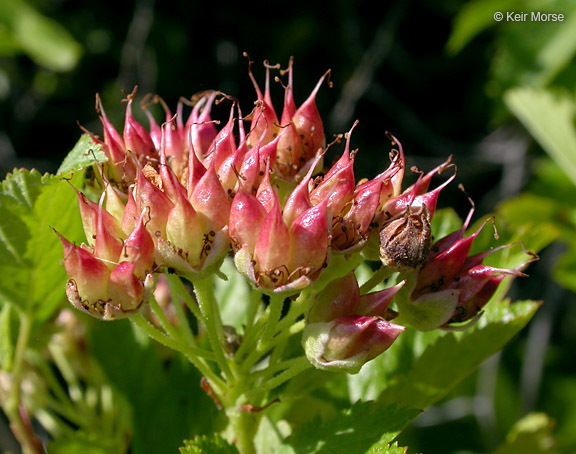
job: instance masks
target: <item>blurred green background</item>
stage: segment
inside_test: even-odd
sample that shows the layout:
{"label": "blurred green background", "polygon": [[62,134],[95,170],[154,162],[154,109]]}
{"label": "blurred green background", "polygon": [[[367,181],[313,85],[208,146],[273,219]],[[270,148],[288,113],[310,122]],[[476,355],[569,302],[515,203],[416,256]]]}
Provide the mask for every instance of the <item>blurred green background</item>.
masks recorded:
{"label": "blurred green background", "polygon": [[[557,241],[542,252],[540,261],[529,267],[530,278],[515,282],[513,298],[543,299],[544,304],[532,323],[506,350],[492,358],[443,403],[425,412],[400,438],[411,453],[493,452],[510,438],[521,437],[524,425],[536,424],[544,438],[549,437],[561,452],[576,451],[576,297],[576,131],[574,122],[576,83],[576,3],[569,0],[479,0],[468,2],[452,0],[397,0],[377,5],[368,1],[336,0],[332,2],[211,2],[135,0],[130,2],[45,0],[0,0],[0,169],[3,174],[15,167],[30,167],[53,172],[81,135],[79,124],[98,135],[101,131],[95,108],[95,93],[100,93],[109,116],[120,129],[123,115],[122,92],[157,93],[174,109],[178,99],[206,89],[219,89],[239,99],[246,114],[255,98],[243,52],[251,57],[256,78],[264,84],[263,60],[286,66],[291,55],[295,57],[294,76],[296,103],[302,103],[326,69],[331,69],[332,88],[322,87],[317,100],[328,138],[347,131],[356,119],[361,120],[352,137],[352,147],[361,149],[356,160],[358,178],[374,176],[388,161],[389,144],[384,131],[391,131],[403,144],[409,164],[427,171],[452,154],[458,166],[458,180],[477,204],[477,216],[497,210],[497,221],[518,229],[545,223],[557,230]],[[498,22],[493,19],[496,11],[547,12],[565,14],[562,22]],[[442,192],[440,207],[453,206],[462,217],[470,209],[467,199],[455,185]],[[0,450],[12,445],[6,430],[1,429]],[[282,88],[273,82],[273,97],[281,106]],[[227,106],[214,109],[215,118],[227,118]],[[329,163],[342,149],[336,146],[327,157]]]}

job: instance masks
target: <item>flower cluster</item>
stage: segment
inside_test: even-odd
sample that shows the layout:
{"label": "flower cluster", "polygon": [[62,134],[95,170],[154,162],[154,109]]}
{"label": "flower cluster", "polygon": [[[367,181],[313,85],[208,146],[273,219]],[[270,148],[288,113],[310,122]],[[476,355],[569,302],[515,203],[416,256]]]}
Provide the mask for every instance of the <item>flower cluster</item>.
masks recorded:
{"label": "flower cluster", "polygon": [[[428,173],[420,173],[415,184],[403,190],[405,160],[402,146],[393,136],[387,135],[394,148],[390,153],[390,166],[374,178],[356,182],[353,168],[357,150],[350,150],[353,128],[334,142],[345,140],[344,154],[320,176],[327,147],[323,124],[314,99],[330,73],[324,74],[306,101],[297,107],[293,95],[293,62],[284,70],[267,64],[264,93],[249,70],[257,98],[253,112],[243,118],[237,101],[217,91],[201,92],[189,102],[180,101],[175,116],[158,96],[147,97],[142,105],[150,122],[148,129],[137,122],[132,113],[135,91],[127,97],[124,130],[120,134],[110,122],[98,97],[97,107],[103,127],[103,138],[90,134],[107,156],[96,176],[102,194],[99,204],[78,193],[87,243],[77,247],[62,237],[65,266],[69,276],[67,295],[73,305],[105,320],[131,315],[144,304],[154,285],[153,275],[168,270],[195,282],[217,272],[225,256],[232,252],[237,269],[262,293],[291,297],[308,288],[313,294],[303,341],[307,356],[316,367],[353,372],[388,348],[405,327],[390,322],[394,312],[387,308],[393,299],[402,319],[417,329],[431,329],[471,319],[479,312],[505,276],[522,276],[520,269],[506,270],[481,265],[488,252],[467,257],[477,232],[465,238],[470,215],[463,228],[432,244],[431,225],[440,192],[457,176],[451,158]],[[348,258],[358,254],[367,260],[379,260],[389,271],[400,273],[399,284],[382,291],[361,295],[353,272],[315,287],[336,254]],[[282,111],[278,115],[271,100],[270,72],[274,70],[287,77]],[[213,105],[224,99],[231,103],[229,119],[220,129],[211,115]],[[159,125],[148,108],[159,103],[165,111],[165,122]],[[450,169],[454,170],[444,182],[432,189],[432,179]],[[185,103],[192,107],[187,120],[184,116]]]}

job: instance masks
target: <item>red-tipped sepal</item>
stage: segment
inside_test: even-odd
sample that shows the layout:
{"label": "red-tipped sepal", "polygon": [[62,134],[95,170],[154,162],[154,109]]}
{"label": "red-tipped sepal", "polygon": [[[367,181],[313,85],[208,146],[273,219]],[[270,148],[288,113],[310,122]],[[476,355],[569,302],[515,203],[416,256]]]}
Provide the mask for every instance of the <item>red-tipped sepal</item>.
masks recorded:
{"label": "red-tipped sepal", "polygon": [[405,328],[394,324],[380,317],[368,317],[360,315],[351,315],[342,317],[330,322],[322,322],[310,324],[305,328],[302,341],[307,357],[314,367],[324,370],[333,371],[342,371],[352,374],[358,373],[364,364],[373,359],[388,349]]}

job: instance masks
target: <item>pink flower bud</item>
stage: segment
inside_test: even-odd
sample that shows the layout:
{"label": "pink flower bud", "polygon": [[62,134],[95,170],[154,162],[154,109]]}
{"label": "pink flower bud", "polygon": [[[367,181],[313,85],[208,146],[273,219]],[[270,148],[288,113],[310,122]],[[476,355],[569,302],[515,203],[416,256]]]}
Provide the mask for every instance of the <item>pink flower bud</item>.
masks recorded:
{"label": "pink flower bud", "polygon": [[374,217],[379,206],[381,189],[383,183],[379,180],[373,180],[361,184],[355,190],[354,197],[352,201],[352,205],[346,214],[335,216],[332,227],[333,231],[332,246],[333,249],[340,252],[348,252],[362,247],[368,240],[373,223]]}
{"label": "pink flower bud", "polygon": [[312,174],[314,169],[322,157],[318,156],[314,161],[304,178],[290,194],[287,199],[284,207],[283,218],[287,225],[291,225],[297,217],[298,218],[305,211],[312,207],[312,203],[310,199],[310,190],[312,186]]}
{"label": "pink flower bud", "polygon": [[121,254],[120,259],[124,261],[134,263],[135,267],[133,271],[134,275],[142,279],[147,275],[152,273],[154,267],[155,249],[154,242],[150,234],[146,229],[143,220],[146,213],[143,212],[136,229],[132,232],[124,242]]}
{"label": "pink flower bud", "polygon": [[201,178],[193,189],[190,198],[191,204],[198,214],[202,228],[206,232],[216,232],[221,230],[228,224],[230,207],[228,196],[221,184],[212,165]]}
{"label": "pink flower bud", "polygon": [[124,142],[127,152],[135,153],[134,154],[140,162],[147,157],[153,156],[155,152],[155,147],[151,137],[147,130],[134,119],[132,112],[132,103],[136,93],[136,87],[133,92],[127,97],[127,103],[124,129],[123,134]]}
{"label": "pink flower bud", "polygon": [[160,127],[150,113],[146,108],[145,112],[148,117],[150,125],[150,136],[154,144],[156,150],[162,150],[170,160],[171,167],[178,176],[181,176],[187,163],[186,130],[183,124],[182,117],[183,104],[179,101],[177,109],[177,115],[174,116],[164,101],[158,96],[154,96],[152,102],[157,102],[161,104],[165,112],[165,123]]}
{"label": "pink flower bud", "polygon": [[288,85],[284,87],[284,106],[280,122],[272,104],[270,93],[270,69],[278,69],[280,66],[272,66],[266,63],[266,86],[264,95],[261,91],[250,69],[249,74],[257,94],[257,107],[252,115],[251,136],[248,140],[248,147],[254,146],[261,136],[265,145],[277,138],[276,158],[273,166],[278,176],[287,181],[298,181],[303,174],[307,172],[312,159],[314,159],[325,145],[325,138],[323,124],[316,106],[315,99],[318,91],[329,71],[322,77],[309,97],[300,107],[296,108],[293,97],[293,60],[291,59],[287,70],[281,71],[282,75],[287,72],[289,80]]}
{"label": "pink flower bud", "polygon": [[147,300],[154,284],[152,276],[148,274],[145,278],[140,278],[134,274],[138,265],[132,262],[123,262],[112,267],[83,247],[77,247],[60,236],[64,250],[64,265],[69,276],[66,291],[70,303],[77,308],[97,318],[104,320],[110,320],[126,317],[138,311]]}
{"label": "pink flower bud", "polygon": [[144,302],[145,290],[143,280],[135,276],[135,272],[136,264],[129,262],[122,262],[114,268],[110,274],[108,284],[108,293],[109,301],[106,305],[114,307],[114,312],[119,312],[126,315],[137,311]]}
{"label": "pink flower bud", "polygon": [[315,368],[332,371],[344,371],[351,374],[358,373],[364,364],[373,359],[388,349],[405,328],[387,321],[379,317],[369,317],[358,315],[353,315],[339,318],[331,322],[310,324],[305,329],[303,335],[303,344],[307,357]]}
{"label": "pink flower bud", "polygon": [[234,253],[245,247],[252,254],[263,222],[267,214],[261,203],[251,194],[243,190],[239,190],[236,194],[234,198],[231,206],[229,222],[229,233]]}
{"label": "pink flower bud", "polygon": [[[97,217],[96,236],[94,242],[94,255],[110,265],[107,266],[112,267],[112,263],[117,262],[122,251],[122,240],[116,235],[117,221],[110,215],[104,218],[103,214],[105,211],[100,204],[98,219]],[[106,220],[113,219],[113,225],[106,224]]]}
{"label": "pink flower bud", "polygon": [[222,164],[236,149],[236,143],[234,135],[234,126],[235,122],[234,113],[236,106],[234,102],[230,110],[229,119],[225,126],[220,130],[210,146],[208,152],[204,157],[202,161],[204,166],[207,168],[213,165],[215,169],[219,169]]}
{"label": "pink flower bud", "polygon": [[320,273],[327,262],[328,258],[330,235],[330,229],[328,221],[328,217],[327,200],[318,205],[309,209],[304,212],[291,224],[289,229],[290,237],[290,270],[294,273],[307,276],[311,279],[315,279]]}
{"label": "pink flower bud", "polygon": [[[325,79],[330,75],[330,69],[322,76],[314,89],[308,98],[297,110],[292,117],[291,121],[293,122],[297,133],[302,139],[302,144],[304,160],[307,161],[315,156],[319,149],[323,148],[325,144],[325,137],[323,123],[316,105],[316,96]],[[293,69],[290,66],[290,71]]]}
{"label": "pink flower bud", "polygon": [[115,236],[122,237],[122,231],[118,222],[115,217],[111,215],[108,211],[104,210],[97,204],[88,199],[85,195],[72,186],[77,193],[81,217],[84,231],[86,236],[87,242],[90,246],[94,246],[98,224],[99,217],[102,217],[104,226]]}
{"label": "pink flower bud", "polygon": [[90,133],[95,142],[103,144],[103,150],[109,160],[104,166],[106,177],[111,181],[118,183],[123,182],[129,184],[133,181],[136,174],[136,167],[132,159],[127,155],[123,139],[108,119],[106,115],[99,95],[96,95],[96,108],[103,126],[104,139],[103,143]]}
{"label": "pink flower bud", "polygon": [[158,265],[171,268],[190,278],[206,274],[211,267],[220,261],[229,248],[228,231],[229,204],[227,196],[214,171],[213,164],[204,172],[191,192],[189,200],[188,191],[181,183],[169,165],[162,146],[160,157],[159,174],[148,172],[152,180],[156,182],[152,187],[157,188],[164,197],[158,195],[163,211],[168,208],[164,230],[156,230],[156,256]]}
{"label": "pink flower bud", "polygon": [[218,132],[210,115],[211,108],[218,93],[214,91],[211,91],[201,94],[201,97],[197,100],[186,124],[185,130],[189,132],[185,135],[186,147],[190,152],[194,151],[199,156],[204,157],[208,152],[210,146],[216,138]]}
{"label": "pink flower bud", "polygon": [[424,331],[446,326],[451,323],[463,322],[474,318],[493,295],[501,281],[507,276],[525,276],[520,270],[536,258],[533,254],[526,253],[532,257],[519,267],[512,270],[482,265],[482,261],[489,255],[501,249],[513,245],[506,245],[468,257],[473,242],[487,222],[486,220],[478,230],[468,237],[462,237],[471,217],[473,209],[465,222],[463,228],[439,240],[432,246],[432,250],[425,264],[417,274],[410,292],[409,300],[399,299],[400,314],[415,328]]}
{"label": "pink flower bud", "polygon": [[431,253],[428,257],[425,264],[419,272],[416,286],[413,292],[415,298],[431,289],[436,289],[441,287],[459,274],[463,267],[472,246],[473,242],[485,226],[487,221],[482,224],[478,230],[468,237],[462,238],[470,218],[469,216],[463,228],[438,241],[431,247]]}
{"label": "pink flower bud", "polygon": [[413,207],[426,206],[431,221],[435,213],[438,196],[441,190],[447,186],[456,176],[456,172],[445,182],[433,191],[428,192],[429,187],[433,176],[442,173],[447,169],[454,166],[451,162],[451,157],[446,161],[425,175],[420,175],[416,183],[407,189],[401,194],[396,197],[389,199],[384,205],[381,211],[385,218],[393,217],[404,211],[409,206]]}
{"label": "pink flower bud", "polygon": [[352,128],[346,135],[346,145],[345,150],[342,156],[328,172],[310,194],[311,203],[316,205],[322,200],[328,198],[328,207],[335,217],[339,216],[344,213],[344,209],[351,201],[354,195],[355,187],[355,182],[353,166],[354,164],[354,153],[350,155],[350,141],[351,133],[359,122],[355,122]]}
{"label": "pink flower bud", "polygon": [[271,100],[270,89],[270,69],[276,68],[265,62],[266,71],[265,92],[263,95],[251,69],[252,62],[249,62],[249,76],[255,89],[257,96],[257,107],[252,116],[252,123],[250,129],[253,135],[257,139],[248,139],[249,148],[254,146],[259,137],[264,137],[263,143],[267,143],[273,140],[277,135],[278,116],[275,111]]}
{"label": "pink flower bud", "polygon": [[254,247],[254,251],[253,255],[257,280],[257,285],[269,288],[280,287],[289,283],[290,275],[289,262],[287,258],[287,253],[290,247],[290,234],[282,218],[282,212],[277,198],[276,201],[264,220],[261,227],[257,242]]}
{"label": "pink flower bud", "polygon": [[[70,278],[67,285],[67,294],[73,290],[80,297],[74,301],[69,297],[72,303],[78,307],[83,301],[85,306],[95,302],[108,299],[106,290],[109,273],[108,266],[103,262],[95,257],[91,252],[84,248],[76,246],[60,235],[59,234],[64,250],[64,265],[67,273]],[[85,307],[79,307],[81,309]]]}
{"label": "pink flower bud", "polygon": [[307,317],[307,323],[328,322],[347,315],[356,314],[360,300],[360,292],[357,280],[353,272],[341,278],[334,280],[321,292],[316,296],[312,304]]}
{"label": "pink flower bud", "polygon": [[329,322],[338,318],[353,315],[358,315],[380,317],[389,320],[393,317],[392,312],[388,311],[388,307],[392,300],[405,283],[404,281],[392,287],[387,288],[383,290],[361,295],[357,280],[353,272],[341,278],[334,280],[321,292],[316,296],[312,304],[307,317],[307,323]]}
{"label": "pink flower bud", "polygon": [[[173,207],[173,203],[167,195],[162,191],[162,181],[159,174],[150,166],[147,166],[138,172],[138,175],[134,190],[133,198],[136,206],[136,211],[131,213],[132,215],[137,214],[138,218],[144,209],[147,214],[146,227],[155,240],[166,235],[166,224],[169,213]],[[125,218],[123,221],[123,228],[127,221]]]}
{"label": "pink flower bud", "polygon": [[240,272],[252,281],[255,285],[274,292],[295,291],[309,285],[311,281],[318,277],[328,259],[329,233],[327,202],[325,201],[316,207],[309,207],[302,211],[288,226],[283,219],[283,213],[276,190],[266,175],[255,197],[243,190],[239,191],[233,201],[230,217],[230,233],[235,255],[235,262]]}

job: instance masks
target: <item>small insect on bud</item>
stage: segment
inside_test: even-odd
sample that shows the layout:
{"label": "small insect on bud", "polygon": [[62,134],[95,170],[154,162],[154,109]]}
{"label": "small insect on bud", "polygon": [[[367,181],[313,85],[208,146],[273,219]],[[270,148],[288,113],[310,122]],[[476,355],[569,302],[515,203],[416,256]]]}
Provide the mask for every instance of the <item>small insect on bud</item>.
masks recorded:
{"label": "small insect on bud", "polygon": [[430,217],[428,208],[424,205],[417,207],[408,206],[405,211],[385,222],[380,232],[380,259],[384,265],[396,271],[404,272],[418,267],[425,262],[430,250],[431,244],[431,238]]}

